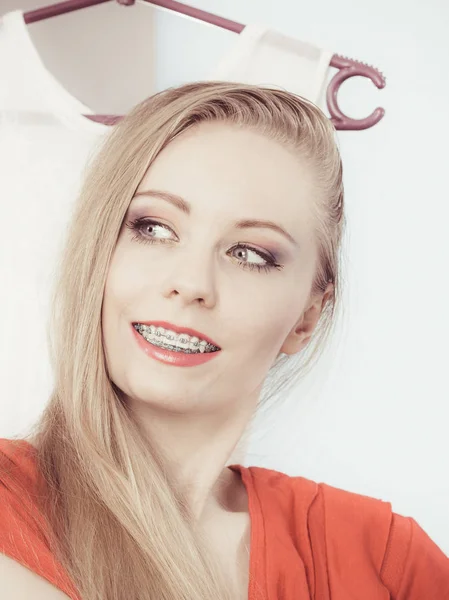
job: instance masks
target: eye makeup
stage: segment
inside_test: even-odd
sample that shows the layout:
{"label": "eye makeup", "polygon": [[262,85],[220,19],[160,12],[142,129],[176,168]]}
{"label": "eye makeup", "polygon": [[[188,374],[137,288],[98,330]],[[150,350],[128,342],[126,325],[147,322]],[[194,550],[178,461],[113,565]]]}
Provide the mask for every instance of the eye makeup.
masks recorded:
{"label": "eye makeup", "polygon": [[[170,232],[174,233],[172,229],[167,225],[155,219],[147,217],[134,217],[126,223],[126,227],[133,232],[133,240],[146,244],[165,243],[170,243],[176,241],[169,237]],[[237,259],[237,263],[244,269],[263,271],[268,272],[274,269],[282,270],[284,265],[280,264],[276,258],[270,251],[261,249],[244,242],[236,242],[228,252],[231,253],[238,248],[242,249],[246,257],[250,252],[266,262],[263,264]],[[155,237],[154,231],[161,231],[164,237]]]}

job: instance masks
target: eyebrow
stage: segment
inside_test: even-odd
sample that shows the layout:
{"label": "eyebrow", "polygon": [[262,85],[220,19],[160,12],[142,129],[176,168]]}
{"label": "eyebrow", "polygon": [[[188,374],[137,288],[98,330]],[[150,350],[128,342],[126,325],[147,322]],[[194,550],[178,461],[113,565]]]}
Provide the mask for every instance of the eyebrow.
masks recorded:
{"label": "eyebrow", "polygon": [[[232,225],[238,229],[257,228],[265,228],[276,231],[288,239],[294,246],[299,247],[298,243],[292,235],[281,226],[273,221],[257,219],[242,219],[244,220],[235,221]],[[164,191],[154,190],[145,190],[134,193],[133,199],[137,197],[144,196],[159,198],[170,203],[187,215],[191,215],[191,207],[188,201],[178,195]]]}

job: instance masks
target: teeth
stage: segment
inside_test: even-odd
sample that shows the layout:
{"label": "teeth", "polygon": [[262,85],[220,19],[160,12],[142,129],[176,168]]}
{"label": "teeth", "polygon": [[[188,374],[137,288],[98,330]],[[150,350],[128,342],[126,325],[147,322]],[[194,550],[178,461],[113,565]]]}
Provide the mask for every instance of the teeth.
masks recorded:
{"label": "teeth", "polygon": [[188,353],[200,353],[216,351],[220,349],[209,343],[194,336],[190,336],[184,333],[178,334],[176,332],[160,327],[156,327],[153,325],[134,324],[134,328],[148,341],[156,345],[165,346],[172,350],[181,351]]}

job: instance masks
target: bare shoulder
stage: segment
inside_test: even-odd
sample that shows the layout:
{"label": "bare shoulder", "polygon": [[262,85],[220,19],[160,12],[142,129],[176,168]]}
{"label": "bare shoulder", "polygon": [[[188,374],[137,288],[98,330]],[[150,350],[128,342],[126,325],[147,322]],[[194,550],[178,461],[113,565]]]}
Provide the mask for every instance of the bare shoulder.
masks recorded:
{"label": "bare shoulder", "polygon": [[71,600],[68,596],[44,578],[13,559],[7,555],[0,553],[0,582],[1,598],[5,600],[29,600],[31,597],[34,600]]}

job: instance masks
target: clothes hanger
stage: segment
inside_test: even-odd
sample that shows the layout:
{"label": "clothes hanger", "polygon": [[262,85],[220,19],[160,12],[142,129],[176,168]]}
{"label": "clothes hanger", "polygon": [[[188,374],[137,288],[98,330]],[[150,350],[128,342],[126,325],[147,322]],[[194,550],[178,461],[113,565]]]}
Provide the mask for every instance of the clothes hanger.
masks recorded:
{"label": "clothes hanger", "polygon": [[[333,123],[337,130],[362,130],[372,127],[380,121],[386,112],[380,107],[376,108],[368,117],[361,119],[353,119],[344,114],[338,104],[337,94],[342,83],[351,77],[360,76],[369,78],[378,89],[384,88],[386,84],[385,78],[379,70],[363,62],[339,55],[334,53],[330,62],[330,66],[337,68],[338,72],[334,75],[327,88],[326,97],[327,106]],[[234,32],[238,34],[246,27],[241,24],[173,0],[140,0],[150,4],[173,11]],[[30,11],[24,13],[24,19],[27,24],[110,1],[112,0],[67,0],[57,4]],[[124,117],[115,115],[84,115],[90,119],[108,125],[112,125]],[[135,0],[116,0],[120,5],[131,6],[135,4]]]}

